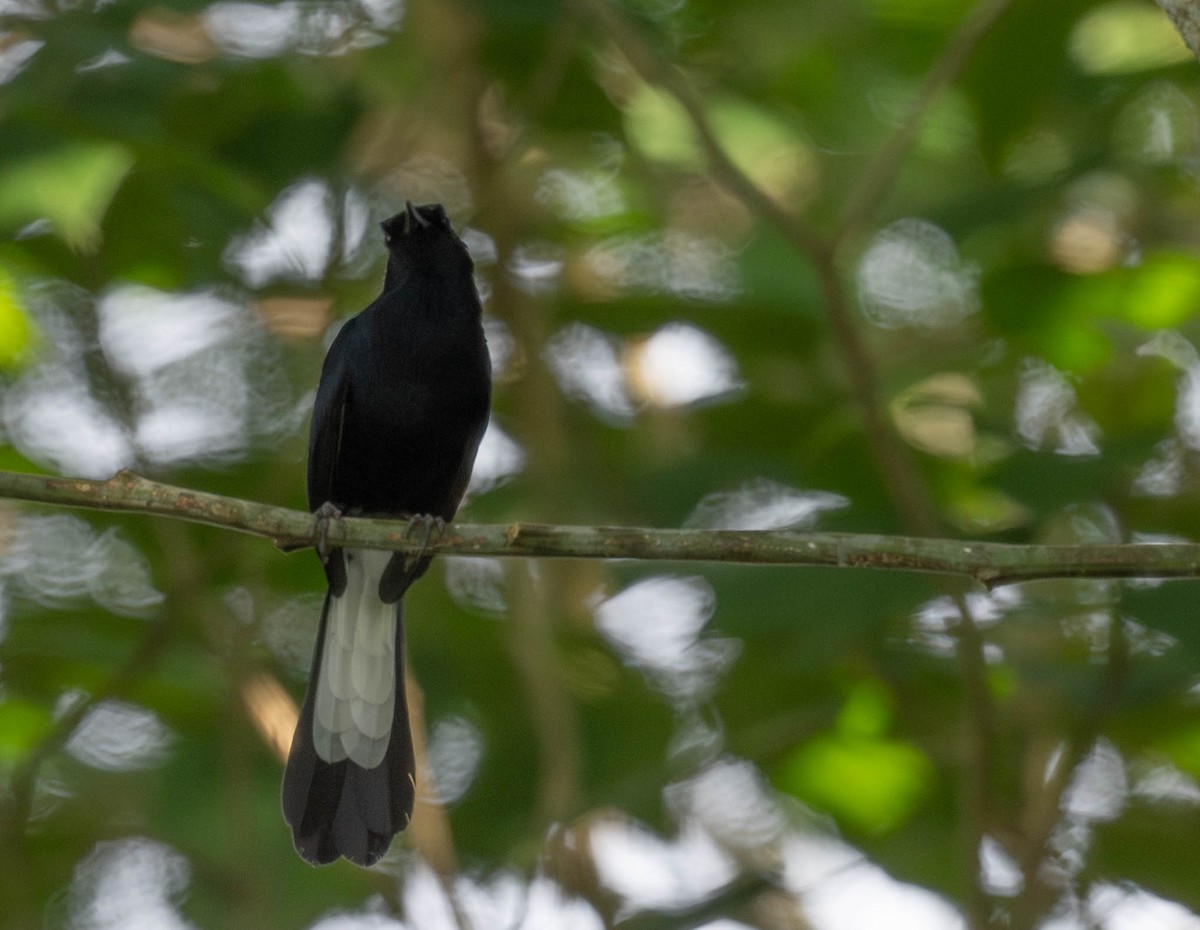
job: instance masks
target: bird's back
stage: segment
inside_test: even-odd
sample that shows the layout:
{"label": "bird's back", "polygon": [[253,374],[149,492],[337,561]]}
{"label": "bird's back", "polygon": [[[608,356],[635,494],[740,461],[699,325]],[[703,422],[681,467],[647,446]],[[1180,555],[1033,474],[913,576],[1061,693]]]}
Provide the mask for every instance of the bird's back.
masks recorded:
{"label": "bird's back", "polygon": [[490,401],[490,366],[476,294],[428,285],[417,276],[384,294],[345,327],[332,347],[326,365],[345,366],[341,416],[327,428],[338,430],[336,453],[329,464],[310,460],[310,471],[329,470],[328,483],[309,504],[315,508],[327,499],[345,509],[373,514],[428,513],[450,520],[465,490],[470,465],[487,424]]}

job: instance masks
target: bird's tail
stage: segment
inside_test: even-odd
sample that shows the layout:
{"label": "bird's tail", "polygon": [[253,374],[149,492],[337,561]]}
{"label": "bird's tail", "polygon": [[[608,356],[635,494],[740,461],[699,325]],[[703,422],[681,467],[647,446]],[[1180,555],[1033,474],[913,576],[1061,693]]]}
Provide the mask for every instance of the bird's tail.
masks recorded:
{"label": "bird's tail", "polygon": [[394,835],[408,826],[415,795],[413,751],[404,689],[403,600],[385,604],[378,588],[391,553],[366,550],[343,550],[346,583],[340,592],[329,591],[324,602],[308,689],[287,761],[282,790],[283,811],[299,854],[312,864],[326,864],[342,856],[359,865],[371,866],[386,852]]}

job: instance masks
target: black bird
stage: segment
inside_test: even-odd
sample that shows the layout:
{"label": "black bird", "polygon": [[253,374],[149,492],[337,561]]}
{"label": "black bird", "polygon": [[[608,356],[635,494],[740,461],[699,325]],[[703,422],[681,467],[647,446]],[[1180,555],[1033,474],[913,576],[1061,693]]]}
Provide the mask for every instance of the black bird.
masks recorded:
{"label": "black bird", "polygon": [[[463,497],[490,413],[490,365],[470,257],[441,206],[408,204],[405,211],[381,223],[389,255],[382,295],[343,326],[327,353],[315,401],[309,443],[308,506],[321,515],[420,516],[427,522],[451,520]],[[404,687],[403,594],[427,569],[431,558],[372,550],[334,549],[322,555],[328,583],[307,691],[284,773],[281,804],[299,854],[313,865],[334,862],[340,855],[361,866],[374,865],[411,818],[415,791],[414,760]]]}

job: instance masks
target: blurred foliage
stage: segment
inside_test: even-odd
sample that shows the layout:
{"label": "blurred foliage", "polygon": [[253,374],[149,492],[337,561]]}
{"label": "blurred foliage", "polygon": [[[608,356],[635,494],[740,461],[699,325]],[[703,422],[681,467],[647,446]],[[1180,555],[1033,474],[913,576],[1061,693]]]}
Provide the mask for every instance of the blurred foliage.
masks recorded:
{"label": "blurred foliage", "polygon": [[[1018,542],[1200,538],[1200,199],[1200,97],[1195,64],[1154,4],[1140,0],[749,0],[524,0],[123,3],[0,0],[0,468],[101,476],[124,466],[217,493],[302,507],[306,414],[331,326],[377,293],[383,252],[375,224],[409,199],[444,202],[475,253],[496,366],[496,446],[463,518],[641,525],[811,526],[861,532],[926,532]],[[121,900],[153,926],[305,927],[336,911],[396,914],[419,928],[455,925],[429,913],[421,861],[485,898],[515,876],[546,876],[590,906],[545,926],[610,926],[635,913],[720,900],[721,877],[777,875],[789,908],[729,908],[743,926],[847,926],[871,894],[833,896],[840,863],[871,864],[878,895],[911,882],[940,916],[978,926],[1152,926],[1117,923],[1112,900],[1200,913],[1200,729],[1194,584],[1060,581],[983,593],[895,572],[447,560],[410,594],[409,649],[431,748],[418,821],[378,872],[308,868],[293,853],[277,800],[281,763],[270,729],[292,711],[264,681],[301,694],[323,577],[310,553],[284,556],[261,542],[188,524],[6,507],[0,514],[0,925],[101,927]],[[706,885],[685,853],[700,834],[723,865]],[[660,898],[631,891],[627,869],[663,876]],[[620,854],[614,836],[666,864],[661,873]],[[522,926],[481,910],[474,926]]]}

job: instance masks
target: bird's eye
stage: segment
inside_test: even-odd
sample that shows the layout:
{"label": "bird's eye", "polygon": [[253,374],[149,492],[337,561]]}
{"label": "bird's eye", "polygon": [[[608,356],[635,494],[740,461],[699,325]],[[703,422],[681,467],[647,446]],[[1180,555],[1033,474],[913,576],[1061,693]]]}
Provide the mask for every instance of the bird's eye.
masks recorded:
{"label": "bird's eye", "polygon": [[385,247],[391,247],[393,243],[393,237],[390,235],[385,235],[384,240]]}

